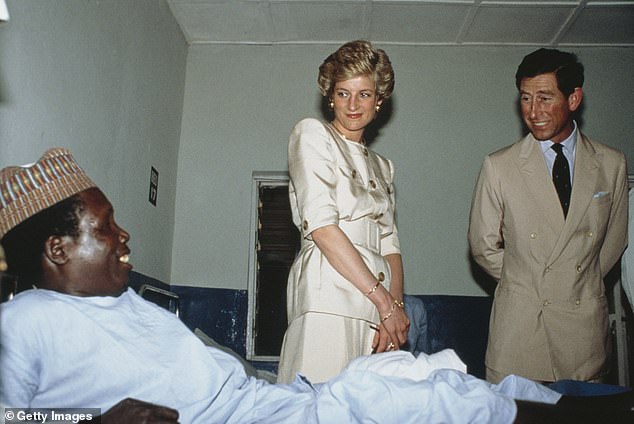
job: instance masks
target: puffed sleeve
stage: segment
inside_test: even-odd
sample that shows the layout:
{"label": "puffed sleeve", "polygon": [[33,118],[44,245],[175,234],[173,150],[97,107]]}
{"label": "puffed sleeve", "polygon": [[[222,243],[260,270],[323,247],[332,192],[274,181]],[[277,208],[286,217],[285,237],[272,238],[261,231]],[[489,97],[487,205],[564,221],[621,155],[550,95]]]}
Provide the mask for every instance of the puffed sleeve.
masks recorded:
{"label": "puffed sleeve", "polygon": [[299,122],[291,132],[288,149],[289,171],[290,180],[295,194],[297,211],[300,219],[303,237],[310,238],[310,234],[316,229],[332,224],[338,224],[339,216],[336,194],[336,165],[333,153],[333,144],[328,133],[321,122],[315,119],[308,118]]}

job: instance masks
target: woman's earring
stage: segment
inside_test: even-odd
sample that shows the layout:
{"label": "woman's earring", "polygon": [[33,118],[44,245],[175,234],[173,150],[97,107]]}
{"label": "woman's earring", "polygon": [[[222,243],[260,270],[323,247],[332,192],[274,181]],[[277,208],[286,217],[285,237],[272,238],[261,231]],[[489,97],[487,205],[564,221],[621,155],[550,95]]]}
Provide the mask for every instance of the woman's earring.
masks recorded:
{"label": "woman's earring", "polygon": [[381,107],[380,105],[376,105],[375,109],[376,111],[377,114],[379,112]]}
{"label": "woman's earring", "polygon": [[330,100],[329,105],[330,110],[334,110],[334,101]]}

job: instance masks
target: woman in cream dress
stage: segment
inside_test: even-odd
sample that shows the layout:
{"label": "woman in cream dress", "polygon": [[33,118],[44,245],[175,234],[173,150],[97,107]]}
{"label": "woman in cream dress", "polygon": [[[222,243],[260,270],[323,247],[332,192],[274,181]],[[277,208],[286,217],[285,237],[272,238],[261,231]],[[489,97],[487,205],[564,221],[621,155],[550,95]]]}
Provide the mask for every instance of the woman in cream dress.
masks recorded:
{"label": "woman in cream dress", "polygon": [[323,382],[338,374],[351,359],[374,352],[396,350],[406,342],[409,322],[403,308],[403,271],[394,213],[393,164],[365,146],[363,134],[393,90],[394,76],[389,59],[383,50],[375,49],[368,41],[354,41],[344,45],[328,57],[320,67],[318,81],[321,93],[327,98],[334,117],[330,124],[309,118],[299,122],[291,133],[288,151],[290,181],[289,194],[293,218],[302,235],[302,247],[290,271],[287,292],[287,309],[289,325],[284,338],[278,375],[278,382],[291,382],[299,372],[314,382]]}

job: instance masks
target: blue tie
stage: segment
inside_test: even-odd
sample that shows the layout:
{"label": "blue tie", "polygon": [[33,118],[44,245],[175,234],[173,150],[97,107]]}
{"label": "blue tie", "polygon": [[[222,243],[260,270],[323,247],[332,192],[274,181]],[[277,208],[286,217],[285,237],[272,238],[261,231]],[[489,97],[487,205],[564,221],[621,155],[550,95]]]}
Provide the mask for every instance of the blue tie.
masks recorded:
{"label": "blue tie", "polygon": [[569,164],[562,150],[563,146],[559,143],[555,143],[551,147],[557,154],[553,165],[552,178],[559,197],[564,215],[566,218],[569,207],[571,194],[571,185]]}

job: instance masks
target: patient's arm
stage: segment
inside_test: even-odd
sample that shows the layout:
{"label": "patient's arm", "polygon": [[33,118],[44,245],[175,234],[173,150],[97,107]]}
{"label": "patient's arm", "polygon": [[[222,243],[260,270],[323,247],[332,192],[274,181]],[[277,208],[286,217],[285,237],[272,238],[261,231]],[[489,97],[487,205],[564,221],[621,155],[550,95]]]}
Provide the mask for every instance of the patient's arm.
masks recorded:
{"label": "patient's arm", "polygon": [[128,398],[118,403],[101,416],[101,424],[146,424],[150,423],[157,424],[177,424],[179,415],[177,410],[166,407],[145,402],[136,399]]}

